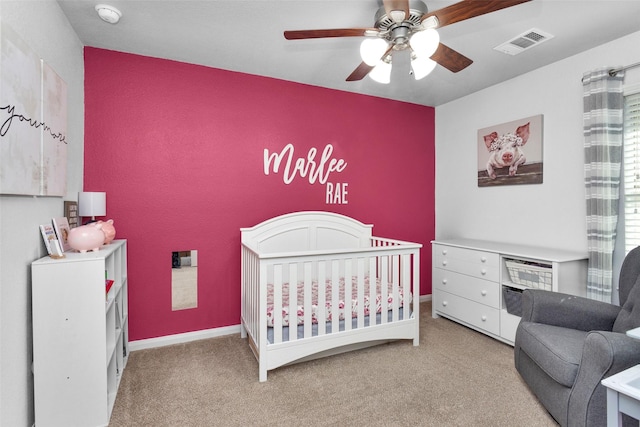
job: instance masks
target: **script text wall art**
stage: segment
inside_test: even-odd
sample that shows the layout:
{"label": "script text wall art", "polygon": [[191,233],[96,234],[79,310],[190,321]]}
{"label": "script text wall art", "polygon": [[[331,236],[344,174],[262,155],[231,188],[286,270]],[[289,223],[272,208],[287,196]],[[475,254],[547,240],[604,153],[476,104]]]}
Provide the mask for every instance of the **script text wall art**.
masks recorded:
{"label": "script text wall art", "polygon": [[7,26],[3,24],[0,34],[0,194],[64,196],[66,192],[67,133],[67,86],[51,67],[43,61]]}
{"label": "script text wall art", "polygon": [[325,185],[325,204],[348,204],[348,183],[331,181],[347,168],[347,162],[343,159],[333,157],[333,147],[330,143],[325,146],[321,153],[314,147],[309,149],[306,156],[296,157],[294,144],[287,144],[280,153],[270,153],[268,149],[264,149],[264,174],[268,176],[271,172],[275,174],[282,173],[283,181],[287,185],[292,183],[296,177],[308,180],[309,184],[316,184]]}

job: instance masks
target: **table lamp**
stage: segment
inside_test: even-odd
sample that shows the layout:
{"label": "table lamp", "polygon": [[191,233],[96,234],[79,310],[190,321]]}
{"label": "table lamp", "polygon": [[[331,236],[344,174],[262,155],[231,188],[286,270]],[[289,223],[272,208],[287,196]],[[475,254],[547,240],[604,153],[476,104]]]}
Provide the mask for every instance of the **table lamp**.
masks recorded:
{"label": "table lamp", "polygon": [[95,216],[106,216],[106,192],[78,192],[78,215],[81,217],[91,217],[91,222],[95,222]]}

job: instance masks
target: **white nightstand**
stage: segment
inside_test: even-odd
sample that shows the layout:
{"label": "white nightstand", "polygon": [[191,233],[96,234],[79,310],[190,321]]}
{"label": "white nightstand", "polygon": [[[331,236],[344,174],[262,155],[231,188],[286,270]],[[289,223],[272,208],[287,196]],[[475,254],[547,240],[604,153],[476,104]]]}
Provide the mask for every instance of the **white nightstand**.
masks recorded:
{"label": "white nightstand", "polygon": [[638,328],[632,329],[627,331],[626,334],[627,336],[640,340],[640,327]]}
{"label": "white nightstand", "polygon": [[[601,382],[607,389],[607,427],[622,426],[622,415],[623,413],[640,420],[640,365],[637,365],[605,379]],[[633,338],[640,339],[640,327],[626,332],[627,335]]]}

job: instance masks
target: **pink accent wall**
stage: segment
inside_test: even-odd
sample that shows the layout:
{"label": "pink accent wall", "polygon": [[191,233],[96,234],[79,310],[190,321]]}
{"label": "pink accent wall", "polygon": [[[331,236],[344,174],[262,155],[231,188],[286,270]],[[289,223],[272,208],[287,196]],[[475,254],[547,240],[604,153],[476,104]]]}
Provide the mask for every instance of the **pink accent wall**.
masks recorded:
{"label": "pink accent wall", "polygon": [[[107,218],[114,218],[118,238],[128,238],[130,339],[136,340],[239,324],[240,308],[240,228],[252,226],[270,217],[301,210],[325,210],[347,215],[374,226],[374,235],[423,243],[421,258],[421,294],[431,294],[431,241],[434,237],[434,109],[432,108],[178,62],[85,47],[85,191],[107,191]],[[327,183],[347,183],[347,195],[336,203],[326,204],[326,184],[299,175],[286,185],[282,171],[264,173],[264,149],[280,154],[287,144],[293,144],[295,158],[307,158],[310,150],[315,148],[317,165],[328,143],[333,147],[331,158],[347,162],[343,171],[330,173]],[[172,312],[171,308],[171,252],[198,249],[198,308]]]}

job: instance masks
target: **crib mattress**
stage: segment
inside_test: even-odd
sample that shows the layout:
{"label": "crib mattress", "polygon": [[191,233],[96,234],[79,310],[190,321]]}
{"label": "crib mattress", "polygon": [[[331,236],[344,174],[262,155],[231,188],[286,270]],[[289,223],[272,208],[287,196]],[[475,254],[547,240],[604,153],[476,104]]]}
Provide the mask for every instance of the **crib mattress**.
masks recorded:
{"label": "crib mattress", "polygon": [[[351,299],[346,299],[345,278],[340,278],[339,283],[339,299],[337,311],[333,308],[332,299],[333,285],[331,280],[327,280],[325,286],[325,310],[319,310],[319,285],[317,281],[312,281],[311,292],[312,308],[311,318],[312,324],[318,324],[319,316],[324,315],[325,322],[331,322],[337,313],[337,320],[345,320],[347,313],[351,312],[350,318],[357,317],[359,306],[357,291],[357,277],[353,277],[351,285]],[[364,285],[365,291],[363,304],[364,308],[364,315],[377,314],[382,312],[383,286],[380,280],[376,279],[376,288],[375,303],[372,311],[370,292],[370,281],[367,275]],[[291,325],[290,304],[290,284],[285,282],[282,286],[282,327]],[[301,282],[296,285],[297,293],[297,317],[295,321],[297,325],[303,325],[305,314],[304,299],[305,285]],[[274,327],[274,284],[267,284],[267,327]],[[393,307],[394,299],[393,284],[389,282],[386,286],[386,297],[388,309]],[[404,295],[403,288],[398,288],[398,296],[397,307],[402,307],[404,302]]]}

